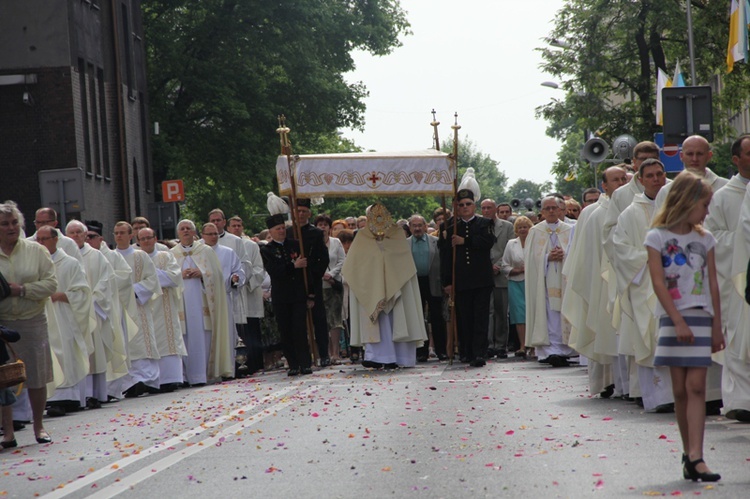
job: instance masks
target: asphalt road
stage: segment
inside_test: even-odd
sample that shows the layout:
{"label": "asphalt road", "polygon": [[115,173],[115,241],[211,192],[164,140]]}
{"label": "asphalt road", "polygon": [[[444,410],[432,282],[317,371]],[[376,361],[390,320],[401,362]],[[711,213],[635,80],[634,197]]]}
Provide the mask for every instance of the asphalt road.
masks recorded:
{"label": "asphalt road", "polygon": [[714,416],[707,423],[705,459],[724,478],[716,484],[694,483],[681,478],[679,434],[672,415],[645,414],[633,403],[589,397],[585,367],[555,368],[512,359],[491,362],[482,369],[432,362],[410,369],[383,372],[369,371],[358,365],[336,366],[317,371],[312,376],[289,378],[280,371],[243,380],[107,404],[101,409],[45,420],[55,443],[37,446],[30,429],[16,433],[20,448],[0,452],[0,497],[250,497],[375,498],[398,497],[603,497],[668,496],[747,497],[750,493],[750,426]]}

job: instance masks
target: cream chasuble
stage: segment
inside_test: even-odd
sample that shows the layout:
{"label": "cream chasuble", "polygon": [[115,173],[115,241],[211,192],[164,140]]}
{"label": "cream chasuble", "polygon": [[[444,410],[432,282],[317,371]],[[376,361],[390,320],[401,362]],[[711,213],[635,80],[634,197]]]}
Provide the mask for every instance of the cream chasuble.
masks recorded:
{"label": "cream chasuble", "polygon": [[183,356],[187,355],[184,342],[184,325],[180,320],[180,313],[183,309],[182,295],[183,283],[181,268],[173,254],[168,251],[155,251],[149,255],[155,266],[162,292],[151,304],[155,335],[158,349],[160,356],[178,355]]}
{"label": "cream chasuble", "polygon": [[159,359],[160,357],[157,345],[151,308],[153,303],[162,293],[155,267],[149,256],[143,251],[129,247],[124,250],[115,250],[122,256],[133,271],[131,277],[134,295],[130,302],[129,315],[135,319],[139,332],[129,340],[128,349],[130,360],[149,359]]}
{"label": "cream chasuble", "polygon": [[[203,291],[202,299],[203,303],[202,310],[205,330],[211,331],[212,336],[207,375],[210,380],[217,380],[223,377],[234,377],[234,358],[228,357],[226,352],[231,351],[230,340],[227,333],[229,331],[227,301],[221,265],[215,252],[209,246],[197,241],[188,249],[179,244],[171,250],[181,268],[186,257],[190,257],[203,275],[201,280]],[[182,321],[184,318],[184,309],[180,315]],[[186,302],[185,306],[190,306]]]}

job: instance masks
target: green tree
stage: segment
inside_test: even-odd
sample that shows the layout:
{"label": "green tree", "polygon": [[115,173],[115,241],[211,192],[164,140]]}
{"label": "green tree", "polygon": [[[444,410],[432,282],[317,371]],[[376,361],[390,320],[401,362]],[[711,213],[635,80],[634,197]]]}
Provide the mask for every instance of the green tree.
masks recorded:
{"label": "green tree", "polygon": [[[468,138],[459,139],[458,156],[458,182],[460,182],[463,175],[469,167],[474,169],[476,179],[480,188],[482,199],[488,198],[499,202],[504,200],[507,196],[506,192],[508,179],[507,175],[499,168],[500,163],[478,149],[478,146]],[[441,150],[449,154],[453,152],[453,139],[442,142]]]}
{"label": "green tree", "polygon": [[335,141],[338,127],[362,127],[366,87],[360,82],[348,84],[343,75],[355,67],[350,53],[357,48],[378,55],[385,55],[400,44],[399,38],[409,33],[409,24],[398,0],[312,0],[305,2],[270,2],[259,0],[153,0],[142,4],[147,44],[150,119],[161,123],[161,134],[153,140],[153,156],[158,181],[168,176],[185,180],[188,211],[202,219],[210,208],[219,206],[232,213],[260,212],[265,209],[266,191],[276,188],[274,165],[280,147],[276,133],[277,115],[286,113],[297,153],[328,151],[306,147],[341,146]]}
{"label": "green tree", "polygon": [[508,189],[508,196],[513,200],[517,199],[523,203],[527,199],[531,199],[535,202],[540,199],[545,195],[552,191],[552,182],[545,182],[541,184],[529,180],[519,179]]}
{"label": "green tree", "polygon": [[[561,80],[565,96],[538,108],[536,113],[549,121],[548,135],[566,141],[571,135],[589,131],[598,131],[609,144],[617,135],[628,133],[641,140],[648,140],[661,128],[655,124],[655,91],[657,68],[671,75],[678,60],[684,71],[688,72],[687,26],[683,0],[568,0],[559,13],[548,39],[562,42],[566,49],[548,47],[540,49],[543,59],[542,69]],[[714,130],[719,140],[725,140],[735,133],[728,126],[728,119],[750,96],[750,72],[745,64],[737,64],[732,74],[726,75],[726,56],[729,2],[713,2],[706,0],[691,0],[693,11],[697,82],[691,84],[703,84],[717,81],[717,75],[721,75],[722,94],[714,95]],[[565,176],[568,164],[560,160],[552,170],[559,176]]]}

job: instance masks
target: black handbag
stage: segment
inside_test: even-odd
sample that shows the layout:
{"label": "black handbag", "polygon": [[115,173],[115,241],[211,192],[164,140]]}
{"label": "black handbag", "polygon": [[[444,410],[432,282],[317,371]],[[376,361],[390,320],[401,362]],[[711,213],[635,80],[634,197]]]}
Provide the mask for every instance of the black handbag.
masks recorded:
{"label": "black handbag", "polygon": [[4,299],[10,296],[11,296],[11,289],[9,284],[5,277],[0,272],[0,300]]}
{"label": "black handbag", "polygon": [[342,281],[339,280],[334,278],[330,283],[331,289],[337,293],[343,293],[343,289],[344,290]]}

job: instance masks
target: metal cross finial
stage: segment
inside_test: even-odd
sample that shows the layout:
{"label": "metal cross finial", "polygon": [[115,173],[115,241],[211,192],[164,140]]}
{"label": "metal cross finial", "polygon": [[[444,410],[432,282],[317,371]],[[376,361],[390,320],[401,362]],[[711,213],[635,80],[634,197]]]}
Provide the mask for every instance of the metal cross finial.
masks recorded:
{"label": "metal cross finial", "polygon": [[454,113],[454,117],[455,123],[450,127],[454,130],[458,130],[462,127],[459,125],[458,124],[457,120],[458,116],[458,113],[456,112]]}
{"label": "metal cross finial", "polygon": [[432,120],[431,125],[434,129],[434,133],[433,134],[435,149],[439,151],[440,149],[440,145],[438,132],[438,128],[437,128],[440,124],[441,123],[436,120],[436,112],[434,109],[431,111],[433,116],[433,122]]}
{"label": "metal cross finial", "polygon": [[285,121],[285,117],[283,114],[278,116],[279,126],[275,131],[280,134],[281,153],[285,155],[291,154],[291,144],[288,136],[290,129],[286,126]]}

